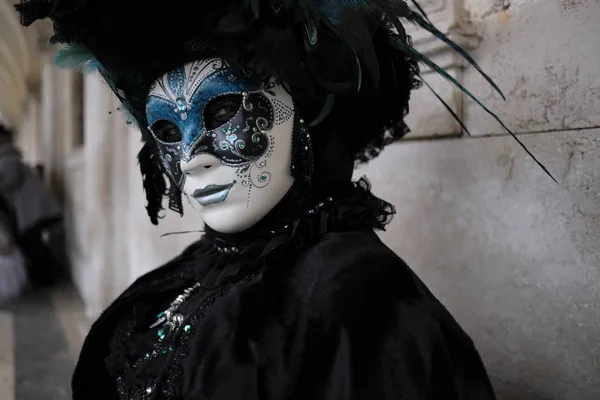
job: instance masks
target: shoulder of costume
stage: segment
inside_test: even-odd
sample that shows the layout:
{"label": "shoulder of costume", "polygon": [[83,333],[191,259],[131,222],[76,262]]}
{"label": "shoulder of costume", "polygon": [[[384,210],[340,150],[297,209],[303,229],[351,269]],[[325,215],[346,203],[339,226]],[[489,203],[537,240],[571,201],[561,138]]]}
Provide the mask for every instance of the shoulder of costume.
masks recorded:
{"label": "shoulder of costume", "polygon": [[349,231],[351,232],[333,232],[325,234],[316,244],[308,248],[299,261],[300,265],[294,269],[295,273],[303,275],[302,281],[307,282],[308,297],[314,297],[313,303],[319,304],[327,298],[331,300],[346,298],[352,301],[363,299],[367,300],[376,296],[384,296],[391,300],[395,298],[400,300],[421,297],[421,284],[408,265],[378,238],[374,232]]}

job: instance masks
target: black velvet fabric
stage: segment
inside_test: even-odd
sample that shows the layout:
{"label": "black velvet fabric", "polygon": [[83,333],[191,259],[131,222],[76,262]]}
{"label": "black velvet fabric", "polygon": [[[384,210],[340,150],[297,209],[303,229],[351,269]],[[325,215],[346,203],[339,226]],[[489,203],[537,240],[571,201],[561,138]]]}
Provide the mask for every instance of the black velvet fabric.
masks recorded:
{"label": "black velvet fabric", "polygon": [[[85,341],[73,379],[73,400],[161,399],[210,400],[308,400],[332,399],[491,400],[495,397],[482,362],[470,338],[406,264],[379,240],[373,230],[381,220],[374,217],[376,198],[369,193],[368,186],[357,184],[345,197],[317,203],[313,208],[288,220],[271,219],[271,229],[264,225],[251,233],[252,240],[221,236],[211,231],[168,264],[140,278],[113,303],[95,323]],[[149,329],[157,314],[195,281],[204,285],[183,303],[180,310],[186,319],[183,323],[192,327],[187,333],[181,329],[167,339],[170,350],[132,370],[133,364],[151,349],[156,329]],[[236,242],[241,247],[238,253],[219,253],[217,247]]]}

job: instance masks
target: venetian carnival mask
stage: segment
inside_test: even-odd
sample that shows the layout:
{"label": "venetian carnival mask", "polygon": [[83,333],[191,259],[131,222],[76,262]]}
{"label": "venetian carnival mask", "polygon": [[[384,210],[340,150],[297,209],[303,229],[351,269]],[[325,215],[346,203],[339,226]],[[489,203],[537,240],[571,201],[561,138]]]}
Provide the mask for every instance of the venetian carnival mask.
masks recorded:
{"label": "venetian carnival mask", "polygon": [[201,209],[205,223],[213,229],[223,233],[233,233],[245,230],[257,223],[283,198],[294,182],[290,170],[294,121],[294,108],[292,98],[275,79],[265,81],[237,77],[220,58],[190,62],[165,74],[153,84],[147,98],[146,109],[149,128],[156,139],[164,167],[195,209]]}

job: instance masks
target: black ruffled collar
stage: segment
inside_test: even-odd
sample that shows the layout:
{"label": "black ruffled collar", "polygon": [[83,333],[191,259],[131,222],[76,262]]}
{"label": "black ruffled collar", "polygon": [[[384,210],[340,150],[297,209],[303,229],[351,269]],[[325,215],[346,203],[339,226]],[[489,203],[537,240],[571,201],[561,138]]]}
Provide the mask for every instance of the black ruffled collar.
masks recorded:
{"label": "black ruffled collar", "polygon": [[263,221],[247,231],[236,234],[222,234],[213,230],[208,225],[202,239],[181,255],[180,264],[188,266],[187,270],[194,273],[194,279],[209,289],[227,283],[242,275],[246,275],[262,268],[266,260],[299,251],[317,241],[319,237],[328,232],[383,230],[395,213],[394,207],[370,193],[370,185],[365,177],[347,187],[342,194],[339,190],[336,197],[324,195],[320,200],[317,196],[307,195],[305,188],[293,188],[286,200],[281,202]]}
{"label": "black ruffled collar", "polygon": [[[270,257],[276,256],[285,250],[299,250],[315,242],[319,236],[329,232],[377,230],[384,230],[396,212],[392,205],[374,196],[370,191],[371,185],[365,177],[349,185],[342,191],[338,190],[335,196],[324,195],[316,196],[304,186],[294,186],[280,204],[258,224],[244,232],[235,234],[222,234],[205,225],[205,234],[201,241],[207,243],[205,256],[210,256],[217,266],[221,264],[255,263]],[[229,277],[237,274],[239,270],[236,265],[231,266],[213,283],[222,283]]]}

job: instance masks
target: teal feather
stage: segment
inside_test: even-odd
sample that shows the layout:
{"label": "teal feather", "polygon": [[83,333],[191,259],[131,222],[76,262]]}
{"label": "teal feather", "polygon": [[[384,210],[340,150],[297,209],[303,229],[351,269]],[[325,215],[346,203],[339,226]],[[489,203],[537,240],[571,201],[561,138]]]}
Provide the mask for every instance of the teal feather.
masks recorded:
{"label": "teal feather", "polygon": [[100,67],[99,63],[87,48],[87,47],[79,43],[74,43],[72,44],[63,44],[57,51],[54,58],[54,64],[61,68],[75,70],[84,73],[91,73],[97,71]]}
{"label": "teal feather", "polygon": [[407,19],[417,24],[422,28],[426,30],[447,44],[456,52],[468,61],[501,96],[505,100],[507,100],[500,89],[492,79],[488,76],[471,56],[462,48],[451,40],[434,26],[434,25],[428,22],[419,14],[411,11]]}
{"label": "teal feather", "polygon": [[254,19],[258,20],[260,17],[260,0],[250,0],[250,8],[251,8]]}
{"label": "teal feather", "polygon": [[360,61],[357,55],[355,54],[357,70],[357,92],[360,92],[360,90],[362,86],[362,70]]}
{"label": "teal feather", "polygon": [[304,23],[304,42],[305,48],[307,52],[311,52],[315,50],[317,46],[318,38],[318,31],[316,23],[311,18],[307,18]]}
{"label": "teal feather", "polygon": [[431,23],[430,19],[429,18],[423,9],[420,5],[416,0],[411,0],[412,3],[419,12],[424,18],[424,19],[430,23]]}
{"label": "teal feather", "polygon": [[533,155],[525,145],[517,136],[517,135],[510,130],[497,115],[490,110],[461,84],[445,71],[420,53],[413,49],[413,53],[415,53],[416,58],[427,65],[435,71],[443,76],[465,93],[479,105],[482,109],[496,120],[513,138],[544,172],[557,183],[558,182],[545,166]]}
{"label": "teal feather", "polygon": [[323,121],[330,113],[333,107],[335,98],[333,94],[329,94],[326,99],[326,101],[323,107],[315,119],[310,123],[308,125],[309,128],[317,125]]}

